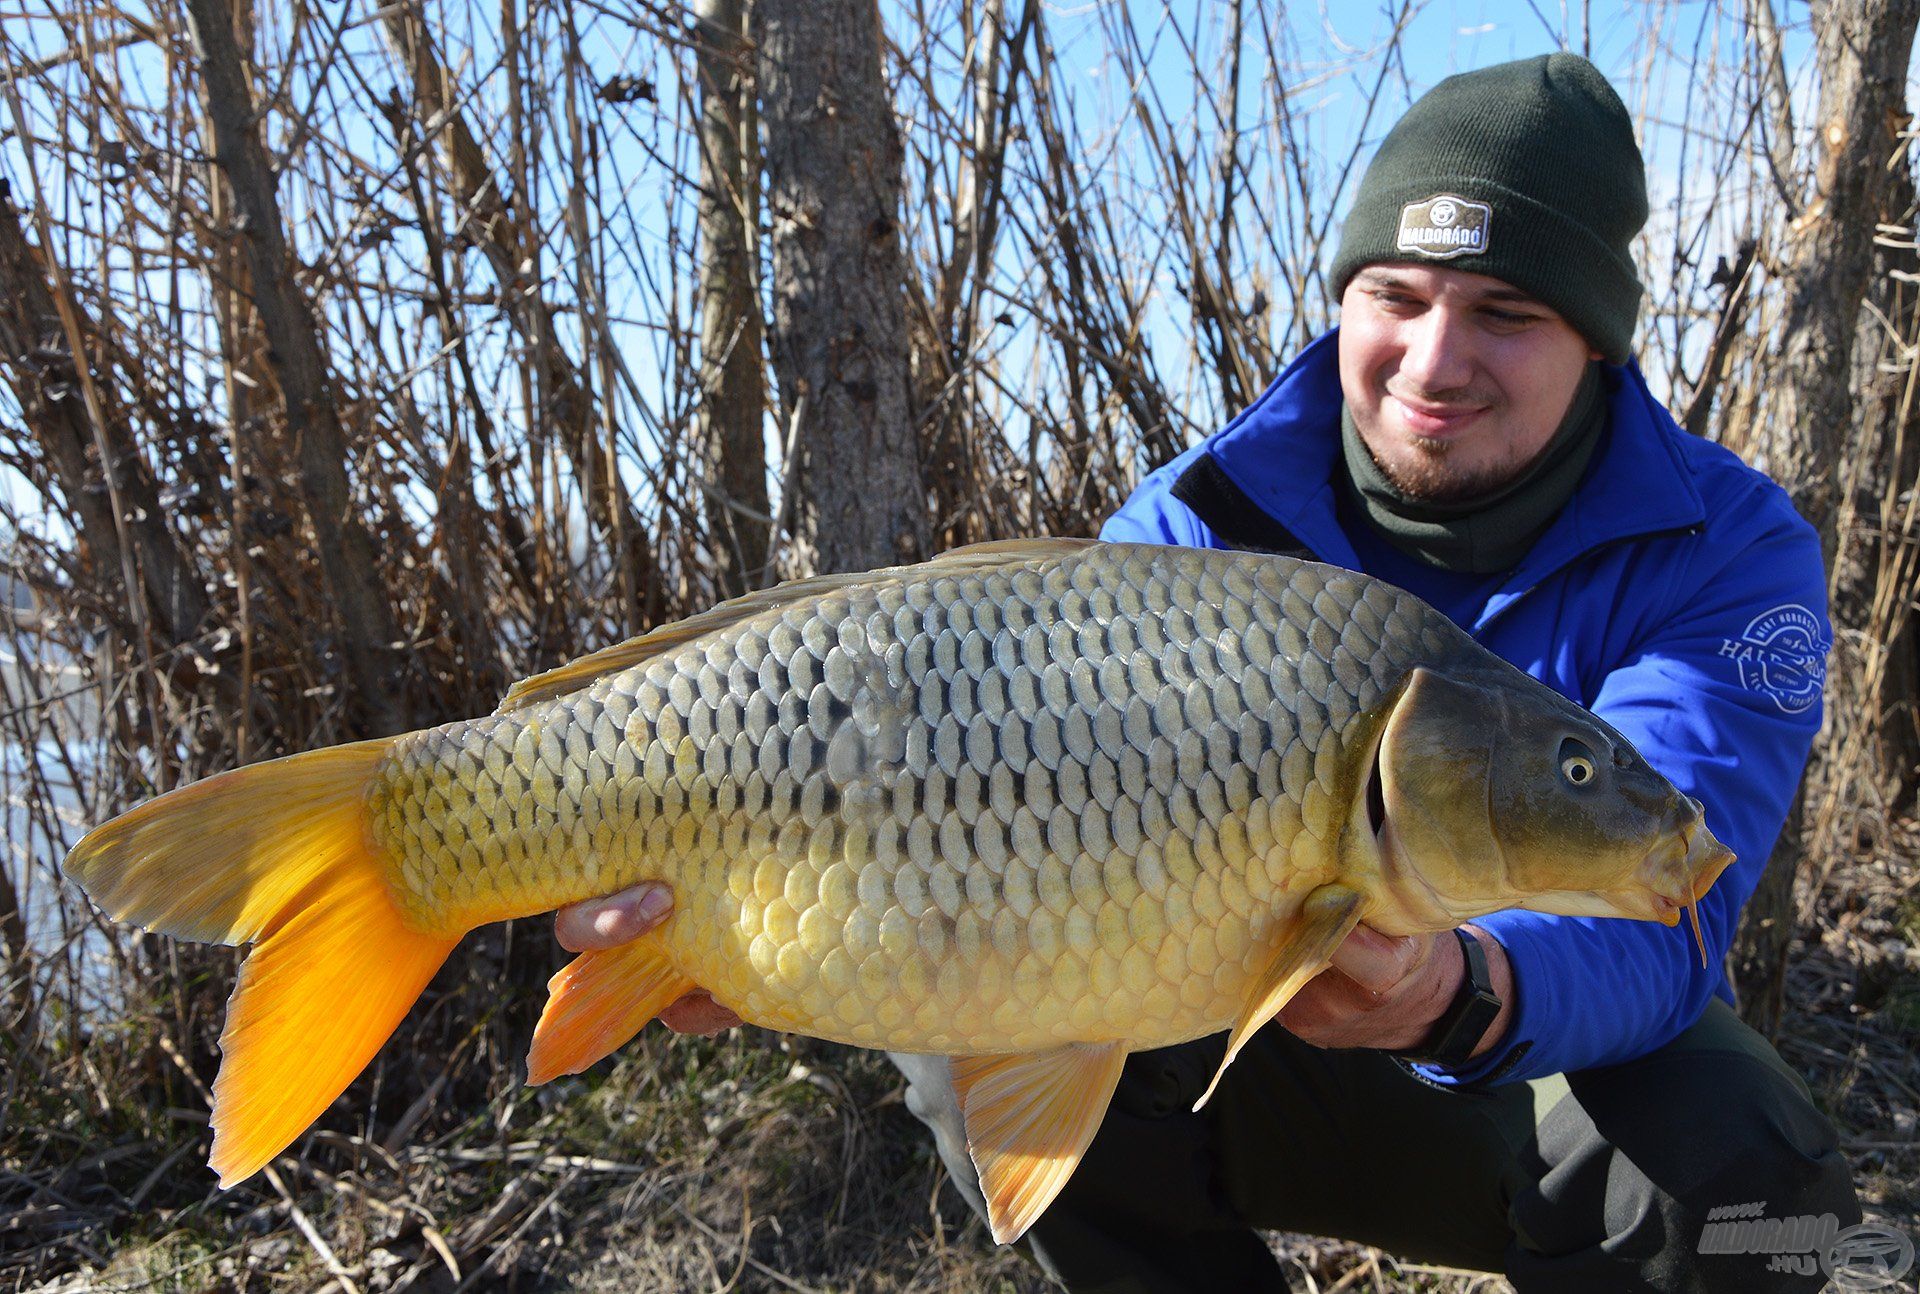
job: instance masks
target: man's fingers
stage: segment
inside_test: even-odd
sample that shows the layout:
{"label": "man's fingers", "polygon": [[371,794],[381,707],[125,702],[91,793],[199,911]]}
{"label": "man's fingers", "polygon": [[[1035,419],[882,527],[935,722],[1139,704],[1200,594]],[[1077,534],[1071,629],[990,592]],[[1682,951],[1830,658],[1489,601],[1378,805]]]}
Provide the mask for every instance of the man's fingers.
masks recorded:
{"label": "man's fingers", "polygon": [[[658,883],[644,883],[605,897],[577,902],[556,912],[555,933],[562,946],[575,953],[615,948],[648,932],[664,920],[673,903],[669,888]],[[712,1035],[743,1023],[735,1013],[715,1002],[705,990],[691,991],[659,1012],[659,1019],[670,1028],[680,1033]]]}
{"label": "man's fingers", "polygon": [[1424,956],[1431,937],[1426,935],[1402,937],[1384,935],[1363,924],[1356,927],[1335,951],[1331,959],[1332,965],[1364,989],[1385,994],[1400,984]]}
{"label": "man's fingers", "polygon": [[649,931],[664,919],[672,904],[671,892],[663,885],[647,882],[602,898],[587,900],[560,909],[556,915],[555,934],[562,946],[570,951],[581,952],[611,948],[630,941]]}
{"label": "man's fingers", "polygon": [[735,1013],[714,1001],[705,990],[693,990],[661,1010],[659,1017],[663,1024],[677,1032],[710,1036],[741,1024],[741,1019]]}

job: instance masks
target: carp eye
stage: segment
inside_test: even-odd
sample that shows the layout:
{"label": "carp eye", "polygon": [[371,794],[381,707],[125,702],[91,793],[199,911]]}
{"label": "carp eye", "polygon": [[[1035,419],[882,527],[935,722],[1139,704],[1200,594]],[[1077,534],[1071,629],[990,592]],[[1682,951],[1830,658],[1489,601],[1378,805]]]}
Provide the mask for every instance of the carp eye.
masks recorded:
{"label": "carp eye", "polygon": [[1593,755],[1589,748],[1577,739],[1567,737],[1560,746],[1560,770],[1564,780],[1571,786],[1582,787],[1589,785],[1594,780],[1597,771]]}

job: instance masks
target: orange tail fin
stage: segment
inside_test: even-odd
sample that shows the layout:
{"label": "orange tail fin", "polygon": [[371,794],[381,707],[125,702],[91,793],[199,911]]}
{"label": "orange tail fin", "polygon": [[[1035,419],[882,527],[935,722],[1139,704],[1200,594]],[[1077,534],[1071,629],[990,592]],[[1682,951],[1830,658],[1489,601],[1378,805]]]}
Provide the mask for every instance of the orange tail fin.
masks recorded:
{"label": "orange tail fin", "polygon": [[304,1131],[369,1063],[460,937],[417,930],[407,923],[388,890],[384,860],[368,831],[367,791],[375,769],[391,741],[382,739],[311,752],[223,773],[149,801],[88,833],[71,852],[63,867],[110,915],[168,935],[205,942],[254,944],[230,999],[214,1096],[212,1166],[228,1188],[256,1172]]}

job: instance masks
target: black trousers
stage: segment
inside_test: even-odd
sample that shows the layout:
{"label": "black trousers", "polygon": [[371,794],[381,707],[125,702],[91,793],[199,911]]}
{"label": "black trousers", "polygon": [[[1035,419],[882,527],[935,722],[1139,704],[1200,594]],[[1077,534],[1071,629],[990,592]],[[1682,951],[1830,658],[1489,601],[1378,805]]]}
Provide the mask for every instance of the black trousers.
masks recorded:
{"label": "black trousers", "polygon": [[[1716,999],[1698,1023],[1666,1046],[1632,1062],[1478,1091],[1436,1089],[1379,1052],[1322,1050],[1271,1026],[1244,1049],[1206,1110],[1190,1112],[1224,1050],[1224,1036],[1131,1057],[1102,1128],[1070,1183],[1028,1235],[1034,1255],[1073,1292],[1284,1291],[1281,1270],[1253,1228],[1279,1229],[1371,1243],[1407,1259],[1505,1273],[1520,1293],[1641,1290],[1816,1291],[1824,1275],[1800,1276],[1767,1254],[1700,1253],[1710,1210],[1755,1205],[1767,1217],[1833,1214],[1840,1229],[1860,1221],[1859,1203],[1833,1129],[1800,1080],[1769,1044]],[[903,1064],[913,1081],[908,1102],[941,1133],[928,1073]],[[963,1151],[955,1164],[955,1127],[941,1135],[943,1156],[970,1195],[977,1195]]]}

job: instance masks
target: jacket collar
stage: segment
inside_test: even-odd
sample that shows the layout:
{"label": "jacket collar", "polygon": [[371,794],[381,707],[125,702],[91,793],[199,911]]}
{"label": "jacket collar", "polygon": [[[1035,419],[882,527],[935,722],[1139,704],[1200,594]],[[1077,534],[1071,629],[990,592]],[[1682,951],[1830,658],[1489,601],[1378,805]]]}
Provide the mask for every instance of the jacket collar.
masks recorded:
{"label": "jacket collar", "polygon": [[[1544,579],[1586,553],[1622,540],[1702,525],[1706,510],[1680,449],[1684,433],[1652,396],[1635,362],[1607,368],[1610,429],[1575,495],[1489,601],[1481,624]],[[1357,567],[1358,557],[1338,522],[1335,504],[1340,446],[1339,413],[1342,399],[1337,362],[1337,328],[1316,339],[1277,377],[1256,402],[1210,439],[1207,447],[1224,472],[1264,510],[1325,561]]]}

